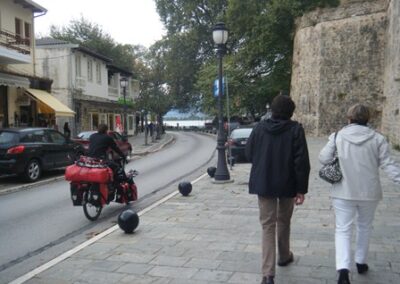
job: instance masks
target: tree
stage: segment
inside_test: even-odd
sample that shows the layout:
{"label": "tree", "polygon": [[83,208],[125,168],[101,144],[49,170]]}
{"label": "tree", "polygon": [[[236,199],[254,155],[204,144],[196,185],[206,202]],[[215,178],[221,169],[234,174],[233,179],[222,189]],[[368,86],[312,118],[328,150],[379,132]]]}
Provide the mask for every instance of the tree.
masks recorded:
{"label": "tree", "polygon": [[280,0],[264,1],[252,0],[244,2],[239,0],[232,0],[227,10],[227,16],[228,24],[231,29],[233,34],[236,52],[233,58],[235,66],[239,66],[244,70],[242,80],[251,86],[251,90],[243,100],[248,110],[253,116],[260,112],[265,111],[264,107],[266,103],[271,101],[273,97],[281,91],[289,92],[290,88],[294,32],[295,27],[294,20],[305,12],[318,6],[335,5],[339,4],[339,0]]}
{"label": "tree", "polygon": [[51,26],[50,30],[50,34],[53,38],[67,41],[73,43],[79,44],[88,48],[96,52],[112,59],[114,64],[117,66],[130,71],[134,71],[135,63],[134,65],[135,51],[140,50],[140,46],[117,44],[110,35],[104,32],[98,24],[92,23],[82,17],[79,19],[71,20],[68,26],[62,27]]}

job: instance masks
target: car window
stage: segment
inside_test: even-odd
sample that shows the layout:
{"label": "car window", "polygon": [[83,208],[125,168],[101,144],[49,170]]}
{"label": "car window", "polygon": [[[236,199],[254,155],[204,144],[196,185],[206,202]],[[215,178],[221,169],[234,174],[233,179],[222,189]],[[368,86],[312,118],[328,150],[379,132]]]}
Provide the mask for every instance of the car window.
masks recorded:
{"label": "car window", "polygon": [[54,131],[49,131],[49,135],[52,142],[58,144],[64,144],[65,142],[65,138],[61,133]]}
{"label": "car window", "polygon": [[235,139],[240,138],[248,138],[250,136],[252,129],[250,128],[245,128],[241,129],[235,129],[231,134],[231,138]]}
{"label": "car window", "polygon": [[18,141],[18,137],[19,135],[17,133],[4,131],[0,131],[0,144],[6,144],[17,143]]}
{"label": "car window", "polygon": [[96,133],[94,132],[82,132],[78,134],[78,136],[81,140],[82,139],[88,140],[92,134]]}
{"label": "car window", "polygon": [[22,137],[21,136],[20,142],[27,143],[40,143],[40,142],[44,143],[48,142],[48,139],[43,130],[38,130],[36,131],[35,131],[27,133]]}

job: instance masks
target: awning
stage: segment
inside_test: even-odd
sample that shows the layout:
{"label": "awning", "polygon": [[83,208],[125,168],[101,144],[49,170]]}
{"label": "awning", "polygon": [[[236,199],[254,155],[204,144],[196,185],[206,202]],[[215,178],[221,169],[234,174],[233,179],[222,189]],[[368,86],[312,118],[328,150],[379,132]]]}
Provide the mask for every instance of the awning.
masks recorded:
{"label": "awning", "polygon": [[30,84],[30,82],[28,78],[14,75],[2,73],[0,73],[0,85],[11,86],[18,87],[29,88]]}
{"label": "awning", "polygon": [[49,93],[45,91],[36,89],[32,89],[28,88],[26,92],[39,102],[39,108],[42,114],[43,113],[55,113],[55,116],[60,116],[73,117],[76,113],[73,111],[68,107],[62,103]]}

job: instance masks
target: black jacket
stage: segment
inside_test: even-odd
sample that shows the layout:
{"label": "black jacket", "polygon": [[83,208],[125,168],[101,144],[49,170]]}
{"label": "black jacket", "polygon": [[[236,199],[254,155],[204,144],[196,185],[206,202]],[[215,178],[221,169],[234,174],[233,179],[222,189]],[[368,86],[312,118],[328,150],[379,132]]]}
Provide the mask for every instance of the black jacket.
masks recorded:
{"label": "black jacket", "polygon": [[121,157],[125,158],[125,156],[122,152],[118,147],[113,139],[109,135],[100,133],[96,133],[92,134],[89,139],[89,145],[88,156],[101,159],[106,159],[107,157],[106,158],[107,149],[110,148],[120,155]]}
{"label": "black jacket", "polygon": [[269,119],[260,121],[258,125],[254,128],[248,140],[246,147],[246,156],[252,164],[249,183],[249,193],[256,194],[266,197],[295,197],[297,193],[305,194],[308,190],[308,182],[310,170],[310,165],[307,144],[303,127],[297,122],[290,120],[284,120]]}

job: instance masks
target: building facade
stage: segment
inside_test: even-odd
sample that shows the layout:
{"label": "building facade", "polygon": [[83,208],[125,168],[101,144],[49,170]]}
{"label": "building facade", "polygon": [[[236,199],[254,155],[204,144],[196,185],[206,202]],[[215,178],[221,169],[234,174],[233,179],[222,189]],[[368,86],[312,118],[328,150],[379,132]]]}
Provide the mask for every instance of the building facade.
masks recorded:
{"label": "building facade", "polygon": [[342,0],[340,7],[319,9],[306,14],[298,20],[294,43],[291,95],[297,104],[296,118],[303,123],[307,132],[314,135],[325,135],[339,129],[347,123],[345,114],[349,106],[357,102],[366,103],[372,109],[372,117],[371,124],[383,133],[393,145],[400,145],[400,19],[400,1],[392,0]]}
{"label": "building facade", "polygon": [[[45,14],[47,10],[34,2],[30,0],[1,0],[0,3],[0,113],[0,128],[24,126],[38,126],[42,120],[49,119],[48,124],[55,124],[55,116],[74,116],[73,112],[56,100],[46,91],[50,91],[52,80],[38,76],[35,72],[35,54],[34,19]],[[44,102],[44,98],[48,98],[53,104]]]}
{"label": "building facade", "polygon": [[[74,110],[76,114],[74,118],[67,119],[62,122],[69,122],[72,128],[73,133],[76,134],[82,131],[95,130],[100,123],[108,124],[111,130],[123,132],[124,124],[124,113],[126,112],[127,124],[127,134],[132,136],[135,132],[136,122],[136,115],[132,107],[132,103],[139,95],[139,83],[132,79],[132,73],[113,65],[111,59],[104,56],[82,46],[51,38],[37,39],[37,57],[36,72],[53,80],[52,93],[63,103]],[[127,78],[127,85],[125,89],[125,95],[120,83],[122,78]]]}

